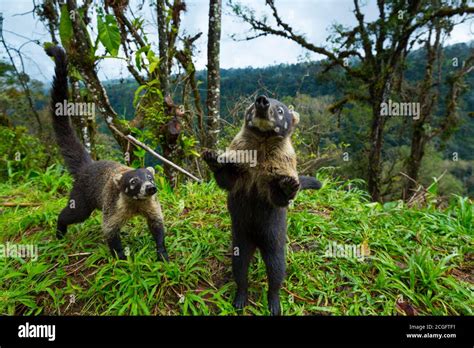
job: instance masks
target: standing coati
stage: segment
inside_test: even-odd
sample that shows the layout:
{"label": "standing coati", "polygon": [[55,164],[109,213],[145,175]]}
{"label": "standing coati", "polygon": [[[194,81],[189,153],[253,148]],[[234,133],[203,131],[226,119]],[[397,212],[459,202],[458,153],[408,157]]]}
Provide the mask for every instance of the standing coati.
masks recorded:
{"label": "standing coati", "polygon": [[[291,143],[290,137],[299,121],[299,115],[277,100],[259,96],[254,103],[247,109],[243,127],[233,140],[227,152],[219,156],[215,152],[205,151],[202,156],[213,172],[218,185],[228,191],[228,206],[232,223],[233,255],[232,264],[234,277],[237,284],[237,291],[233,306],[241,310],[247,303],[248,277],[248,268],[255,249],[259,248],[266,266],[269,284],[268,295],[268,305],[272,316],[281,314],[279,293],[285,274],[285,248],[287,224],[286,220],[287,206],[296,195],[297,191],[303,189],[320,189],[321,183],[312,177],[298,176],[296,168],[296,155]],[[257,165],[252,167],[247,163],[229,163],[230,151],[254,151],[257,150]]]}
{"label": "standing coati", "polygon": [[120,229],[123,224],[134,215],[144,215],[147,219],[148,226],[155,240],[159,259],[167,261],[168,257],[164,242],[164,227],[161,207],[155,196],[157,189],[154,183],[154,171],[152,167],[147,168],[133,169],[112,161],[93,161],[78,139],[71,125],[68,115],[57,115],[58,106],[68,100],[67,67],[67,60],[64,50],[59,47],[48,47],[45,52],[55,59],[55,75],[52,89],[51,112],[56,139],[67,168],[73,177],[74,181],[68,204],[59,215],[57,227],[57,237],[62,238],[67,231],[68,225],[85,221],[95,209],[103,210],[103,230],[112,254],[116,254],[120,259],[124,259],[125,255],[120,238]]}

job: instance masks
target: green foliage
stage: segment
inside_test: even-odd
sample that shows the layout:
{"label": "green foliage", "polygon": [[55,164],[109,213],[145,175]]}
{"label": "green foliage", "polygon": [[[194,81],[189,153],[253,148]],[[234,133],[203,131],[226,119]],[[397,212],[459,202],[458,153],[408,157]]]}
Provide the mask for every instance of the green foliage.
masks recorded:
{"label": "green foliage", "polygon": [[59,35],[63,46],[67,52],[71,52],[72,48],[73,48],[72,41],[74,34],[74,28],[73,21],[78,23],[78,24],[82,30],[86,35],[86,39],[90,48],[90,52],[81,52],[81,57],[86,61],[93,63],[95,59],[94,55],[96,47],[92,45],[91,39],[84,21],[84,9],[79,9],[76,11],[68,11],[68,6],[64,3],[61,7],[60,19],[59,28]]}
{"label": "green foliage", "polygon": [[426,154],[422,162],[419,181],[423,186],[428,187],[433,180],[433,177],[442,177],[436,187],[437,191],[436,194],[443,196],[449,196],[453,194],[460,194],[458,195],[466,194],[466,188],[461,180],[460,180],[454,175],[458,166],[458,162],[453,161],[449,159],[443,159],[441,154],[438,153],[432,146],[428,146],[426,150]]}
{"label": "green foliage", "polygon": [[198,142],[196,138],[192,136],[188,136],[182,133],[181,133],[179,137],[179,143],[185,157],[198,157],[200,156],[198,152],[196,151]]}
{"label": "green foliage", "polygon": [[318,169],[325,166],[342,164],[342,154],[347,146],[342,139],[341,133],[337,126],[337,116],[329,112],[328,109],[332,102],[332,98],[327,96],[319,97],[312,97],[308,95],[298,94],[294,97],[286,97],[281,100],[300,114],[300,122],[293,137],[293,142],[298,154],[299,172],[312,174]]}
{"label": "green foliage", "polygon": [[[142,53],[146,53],[145,54],[151,49],[151,45],[147,45],[138,49],[135,53],[135,63],[138,70],[141,71],[142,69]],[[135,102],[134,103],[135,105]]]}
{"label": "green foliage", "polygon": [[0,143],[0,179],[5,180],[9,179],[15,181],[23,178],[27,178],[33,175],[33,171],[43,171],[51,160],[49,152],[41,141],[36,137],[29,135],[24,127],[9,128],[0,126],[0,139],[3,139]]}
{"label": "green foliage", "polygon": [[[87,315],[237,315],[231,304],[235,289],[231,274],[231,250],[230,219],[225,207],[225,193],[212,182],[202,184],[186,183],[172,191],[165,185],[159,185],[159,196],[163,209],[167,231],[166,240],[171,260],[167,263],[157,262],[153,240],[141,218],[135,218],[123,228],[123,244],[130,249],[130,257],[123,261],[112,258],[102,236],[100,213],[96,212],[84,223],[71,226],[64,240],[55,239],[55,226],[58,213],[67,203],[66,189],[70,188],[71,179],[57,168],[24,183],[0,184],[0,196],[7,196],[16,202],[38,202],[39,207],[5,208],[0,218],[0,244],[13,243],[32,244],[38,247],[38,259],[0,258],[0,314]],[[472,265],[472,242],[473,202],[458,196],[445,211],[432,207],[417,209],[407,207],[403,202],[383,206],[378,203],[369,203],[367,193],[357,188],[359,182],[330,181],[327,171],[319,171],[319,179],[325,183],[321,190],[300,192],[288,213],[287,275],[281,295],[284,315],[330,314],[335,315],[383,315],[406,314],[397,305],[401,300],[422,315],[472,315],[473,303],[469,280],[469,270]],[[250,269],[250,304],[243,312],[248,315],[268,314],[266,307],[266,273],[262,258],[258,254]],[[368,245],[371,256],[361,259],[327,256],[326,251],[331,242],[341,245]],[[55,190],[54,181],[63,182]]]}
{"label": "green foliage", "polygon": [[474,220],[473,215],[474,207],[472,202],[466,197],[456,196],[456,199],[452,203],[450,207],[451,211],[453,215],[457,220],[460,226],[464,229],[466,233],[471,235],[474,231]]}
{"label": "green foliage", "polygon": [[121,41],[120,40],[120,34],[117,22],[114,15],[108,14],[104,15],[98,12],[97,17],[98,38],[99,40],[110,54],[114,57],[116,57],[118,53]]}
{"label": "green foliage", "polygon": [[59,28],[59,34],[61,41],[62,44],[67,50],[70,46],[73,35],[73,28],[72,23],[68,9],[66,4],[65,4],[61,6],[61,12]]}
{"label": "green foliage", "polygon": [[[140,71],[145,68],[147,69],[150,74],[153,74],[156,69],[159,65],[160,59],[156,56],[154,52],[151,48],[151,45],[147,45],[138,49],[135,53],[135,63],[138,70]],[[146,57],[146,61],[142,58],[144,53]],[[136,102],[134,99],[134,103],[136,106]]]}
{"label": "green foliage", "polygon": [[60,193],[64,194],[68,192],[72,187],[72,181],[69,175],[64,175],[65,168],[59,165],[52,165],[44,171],[32,170],[29,174],[28,179],[28,183],[36,187],[52,194]]}

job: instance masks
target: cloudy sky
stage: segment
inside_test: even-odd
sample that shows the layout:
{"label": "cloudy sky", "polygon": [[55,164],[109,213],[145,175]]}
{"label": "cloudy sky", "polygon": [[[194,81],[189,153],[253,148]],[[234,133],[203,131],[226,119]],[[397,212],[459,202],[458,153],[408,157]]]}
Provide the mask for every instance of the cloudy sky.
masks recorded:
{"label": "cloudy sky", "polygon": [[[221,68],[260,67],[282,63],[294,63],[304,60],[322,58],[314,55],[308,55],[308,51],[303,49],[296,44],[283,38],[268,36],[249,41],[236,41],[231,38],[232,33],[244,38],[249,27],[231,15],[226,0],[222,0],[223,6],[221,53]],[[26,70],[33,78],[44,81],[50,81],[53,73],[53,64],[45,55],[41,47],[29,40],[37,40],[41,43],[51,40],[43,24],[31,12],[33,5],[33,0],[0,0],[0,12],[4,13],[3,34],[8,45],[21,50],[25,57]],[[277,7],[282,17],[299,33],[304,33],[309,41],[319,45],[324,45],[329,34],[328,30],[332,24],[354,25],[353,0],[276,0]],[[189,34],[204,33],[196,43],[197,50],[196,65],[199,69],[204,69],[206,64],[208,0],[187,0],[187,12],[183,15],[182,30]],[[120,59],[108,59],[99,64],[100,78],[111,79],[129,76],[128,71]],[[156,21],[153,7],[145,5],[141,11],[136,10],[140,1],[130,0],[130,5],[135,15],[140,15],[145,18],[150,39],[156,37]],[[456,27],[448,43],[466,42],[474,39],[474,19]],[[240,2],[255,9],[257,14],[269,14],[263,0],[241,0]],[[377,16],[376,0],[365,0],[364,12],[368,21]],[[7,59],[4,49],[0,46],[0,59]]]}

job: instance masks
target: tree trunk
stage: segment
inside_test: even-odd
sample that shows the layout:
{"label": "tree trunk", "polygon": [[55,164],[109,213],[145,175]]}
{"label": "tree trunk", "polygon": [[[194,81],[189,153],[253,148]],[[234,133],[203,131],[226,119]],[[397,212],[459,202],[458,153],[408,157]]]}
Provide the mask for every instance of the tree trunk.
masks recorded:
{"label": "tree trunk", "polygon": [[8,117],[7,114],[2,112],[0,112],[0,126],[11,128],[13,128],[13,124],[12,123]]}
{"label": "tree trunk", "polygon": [[206,146],[213,149],[216,145],[220,128],[219,120],[220,116],[220,68],[219,59],[221,28],[221,0],[210,0],[209,15],[208,44],[208,48],[207,81],[208,85],[207,98],[207,108],[208,120],[207,118],[208,132]]}
{"label": "tree trunk", "polygon": [[[92,99],[99,111],[105,119],[106,123],[110,130],[112,135],[124,152],[126,151],[129,142],[123,138],[110,127],[113,126],[121,132],[125,134],[129,133],[128,128],[121,123],[117,114],[111,105],[106,92],[99,78],[95,69],[95,61],[88,55],[83,53],[91,51],[89,36],[85,24],[79,20],[79,16],[71,17],[73,29],[73,38],[71,42],[72,47],[66,48],[69,62],[78,69],[83,78],[87,88],[91,93]],[[76,0],[67,0],[67,7],[69,12],[78,10]]]}
{"label": "tree trunk", "polygon": [[381,201],[380,187],[381,169],[381,154],[383,142],[383,131],[384,119],[380,115],[380,106],[373,106],[373,117],[370,138],[371,143],[368,160],[368,189],[373,201]]}
{"label": "tree trunk", "polygon": [[407,179],[403,194],[403,199],[408,200],[413,194],[413,190],[416,189],[416,182],[418,179],[419,170],[421,166],[421,162],[424,155],[425,139],[425,134],[423,128],[423,123],[416,124],[414,127],[411,143],[411,150],[407,165],[407,174],[410,179]]}
{"label": "tree trunk", "polygon": [[160,87],[164,98],[168,92],[168,71],[169,73],[168,64],[168,45],[166,17],[166,9],[165,0],[157,0],[157,16],[158,28],[159,50],[159,55],[160,61],[159,66],[160,74],[159,72]]}
{"label": "tree trunk", "polygon": [[[431,117],[436,108],[440,90],[432,87],[436,85],[440,86],[442,81],[440,74],[434,84],[433,72],[437,63],[440,70],[441,59],[440,52],[442,27],[437,23],[435,27],[430,29],[426,43],[427,61],[425,69],[424,77],[417,90],[411,95],[415,94],[420,104],[420,110],[421,114],[419,120],[413,120],[413,129],[411,141],[411,149],[407,164],[407,174],[409,178],[406,179],[403,189],[403,200],[409,200],[417,187],[417,182],[422,160],[425,153],[425,147],[429,140],[429,135],[425,130],[425,125],[430,125]],[[432,44],[432,36],[434,32],[435,38]]]}

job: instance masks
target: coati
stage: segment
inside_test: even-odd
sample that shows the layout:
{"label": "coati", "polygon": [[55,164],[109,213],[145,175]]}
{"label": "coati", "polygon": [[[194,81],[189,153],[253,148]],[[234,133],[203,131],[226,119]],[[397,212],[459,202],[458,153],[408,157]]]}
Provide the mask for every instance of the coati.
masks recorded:
{"label": "coati", "polygon": [[[228,192],[227,204],[231,216],[233,256],[232,263],[233,273],[237,286],[237,292],[233,303],[236,308],[241,309],[247,304],[248,278],[248,268],[255,249],[259,248],[266,266],[269,285],[268,294],[268,304],[271,315],[281,314],[279,293],[285,274],[285,248],[287,224],[286,217],[288,204],[296,195],[299,189],[320,189],[321,183],[314,178],[307,176],[298,176],[296,168],[296,155],[291,143],[290,137],[299,121],[299,115],[277,100],[259,96],[247,110],[242,128],[233,140],[227,152],[219,156],[215,152],[207,150],[203,153],[203,157],[214,174],[217,184]],[[228,160],[229,152],[235,150],[257,151],[257,165],[253,167],[245,163],[234,163]]]}
{"label": "coati", "polygon": [[112,161],[94,161],[87,152],[78,139],[71,125],[68,115],[56,115],[57,105],[68,100],[67,68],[67,58],[63,49],[54,45],[46,49],[46,53],[55,59],[55,74],[52,88],[51,111],[53,127],[57,142],[66,165],[74,180],[73,186],[68,204],[60,213],[57,224],[57,238],[63,238],[69,225],[85,221],[95,209],[103,210],[103,231],[112,254],[121,259],[126,258],[120,238],[120,229],[123,224],[134,215],[142,215],[146,217],[149,228],[156,243],[157,252],[159,260],[169,260],[164,242],[164,228],[163,217],[160,205],[155,196],[157,190],[154,180],[154,171],[153,167],[134,169]]}

